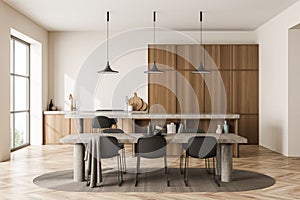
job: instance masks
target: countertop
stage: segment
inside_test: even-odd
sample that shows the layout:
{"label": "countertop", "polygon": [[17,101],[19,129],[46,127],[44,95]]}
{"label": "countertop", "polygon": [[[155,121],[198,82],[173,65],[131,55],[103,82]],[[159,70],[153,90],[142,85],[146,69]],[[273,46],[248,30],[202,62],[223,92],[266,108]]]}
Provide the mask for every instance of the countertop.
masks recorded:
{"label": "countertop", "polygon": [[107,116],[108,117],[118,118],[139,119],[238,119],[240,118],[239,114],[185,114],[157,114],[149,113],[142,111],[135,111],[131,112],[123,111],[44,111],[45,116],[46,115],[57,114],[61,114],[66,116],[66,118],[73,118],[77,119],[82,118],[92,118],[96,116],[103,115]]}

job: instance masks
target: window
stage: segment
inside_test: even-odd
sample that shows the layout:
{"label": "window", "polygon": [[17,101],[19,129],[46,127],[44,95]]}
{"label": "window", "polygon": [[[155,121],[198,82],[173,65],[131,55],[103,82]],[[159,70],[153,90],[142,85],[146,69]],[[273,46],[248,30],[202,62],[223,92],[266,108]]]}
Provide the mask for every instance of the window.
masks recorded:
{"label": "window", "polygon": [[30,135],[29,131],[30,117],[30,61],[30,44],[27,43],[17,38],[12,36],[11,38],[10,53],[10,111],[11,149],[15,150],[29,145],[29,139]]}

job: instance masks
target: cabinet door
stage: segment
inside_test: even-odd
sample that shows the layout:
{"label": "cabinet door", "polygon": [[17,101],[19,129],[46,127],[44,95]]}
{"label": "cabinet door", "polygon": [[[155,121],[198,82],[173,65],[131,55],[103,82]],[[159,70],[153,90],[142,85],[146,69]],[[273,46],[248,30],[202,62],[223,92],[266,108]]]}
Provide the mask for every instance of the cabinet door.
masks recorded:
{"label": "cabinet door", "polygon": [[176,94],[176,71],[173,70],[176,69],[176,45],[150,45],[148,51],[148,58],[149,68],[151,68],[154,60],[154,56],[156,53],[156,59],[157,65],[159,69],[165,70],[165,72],[161,74],[148,74],[148,93],[149,113],[165,113],[172,114],[176,113],[176,107],[177,103]]}
{"label": "cabinet door", "polygon": [[232,69],[232,45],[222,45],[211,44],[207,45],[204,45],[204,48],[206,52],[205,61],[205,65],[206,69],[211,70],[228,70]]}
{"label": "cabinet door", "polygon": [[177,113],[188,114],[204,113],[204,80],[202,75],[200,74],[194,74],[190,72],[192,71],[187,71],[179,70],[177,76],[177,97],[178,101],[177,108]]}
{"label": "cabinet door", "polygon": [[259,140],[258,127],[259,122],[258,115],[240,115],[239,124],[239,135],[248,139],[248,144],[258,144]]}
{"label": "cabinet door", "polygon": [[232,77],[232,72],[230,71],[213,71],[209,74],[205,75],[205,85],[206,83],[205,92],[205,113],[220,114],[228,113],[232,113],[232,87],[231,83]]}
{"label": "cabinet door", "polygon": [[[71,135],[72,134],[78,134],[79,132],[79,119],[71,119],[70,124]],[[88,118],[86,119],[84,119],[83,124],[84,129],[83,130],[84,133],[92,133],[92,119]]]}
{"label": "cabinet door", "polygon": [[259,63],[258,56],[259,58],[258,51],[258,45],[233,45],[233,69],[237,69],[244,70],[254,69],[257,70],[258,68]]}
{"label": "cabinet door", "polygon": [[49,114],[51,115],[44,115],[44,144],[59,144],[59,139],[70,134],[70,120],[65,118],[65,115],[55,115]]}
{"label": "cabinet door", "polygon": [[233,74],[233,111],[234,113],[245,114],[258,114],[258,71],[234,71]]}
{"label": "cabinet door", "polygon": [[204,74],[193,74],[192,71],[197,69],[201,60],[201,49],[199,45],[177,45],[177,69],[178,73],[177,74],[177,96],[178,100],[177,109],[177,113],[204,113],[204,86],[205,88],[204,79]]}

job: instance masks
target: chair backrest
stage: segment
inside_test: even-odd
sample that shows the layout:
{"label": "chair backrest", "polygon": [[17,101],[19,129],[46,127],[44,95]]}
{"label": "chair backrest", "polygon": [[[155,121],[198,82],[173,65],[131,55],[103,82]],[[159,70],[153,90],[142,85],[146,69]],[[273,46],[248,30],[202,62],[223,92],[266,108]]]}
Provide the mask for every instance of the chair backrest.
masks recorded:
{"label": "chair backrest", "polygon": [[205,133],[203,129],[185,129],[180,133]]}
{"label": "chair backrest", "polygon": [[118,151],[120,150],[119,144],[117,139],[115,137],[109,136],[100,136],[100,157],[103,158],[111,158],[116,156],[119,155]]}
{"label": "chair backrest", "polygon": [[102,130],[102,133],[123,133],[125,132],[121,129],[120,129],[108,128],[110,129],[106,129]]}
{"label": "chair backrest", "polygon": [[216,156],[217,148],[217,141],[214,137],[208,136],[194,136],[196,137],[191,137],[188,142],[188,147],[186,152],[187,156],[190,156],[196,158],[209,158],[214,157]]}
{"label": "chair backrest", "polygon": [[92,123],[92,128],[94,129],[109,128],[112,126],[112,125],[117,123],[115,119],[106,117],[107,116],[97,116],[93,118]]}
{"label": "chair backrest", "polygon": [[161,157],[166,156],[166,139],[162,136],[152,136],[150,137],[143,137],[138,139],[137,143],[137,147],[136,152],[139,156],[147,158],[157,158]]}

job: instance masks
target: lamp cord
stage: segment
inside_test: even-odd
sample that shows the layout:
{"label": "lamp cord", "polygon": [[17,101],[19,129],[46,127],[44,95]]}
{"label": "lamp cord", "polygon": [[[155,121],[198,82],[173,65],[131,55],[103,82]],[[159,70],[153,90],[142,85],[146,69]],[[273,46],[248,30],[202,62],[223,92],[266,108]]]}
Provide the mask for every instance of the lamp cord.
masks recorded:
{"label": "lamp cord", "polygon": [[[203,32],[202,34],[203,31],[202,28],[203,28],[202,25],[202,11],[200,11],[200,25],[199,23],[200,29],[200,41],[201,55],[202,56],[201,61],[204,66],[204,64],[205,60],[204,53],[202,45],[203,45],[202,42],[203,38],[202,40],[203,35],[202,37]],[[202,62],[203,60],[204,62]]]}
{"label": "lamp cord", "polygon": [[109,62],[109,37],[108,39],[109,35],[109,11],[107,11],[107,28],[106,26],[107,30],[106,41],[107,39],[106,43],[107,41],[107,62]]}
{"label": "lamp cord", "polygon": [[155,46],[156,42],[156,33],[155,35],[156,29],[156,11],[154,11],[153,14],[153,36],[154,50],[154,64],[156,61],[156,50]]}

